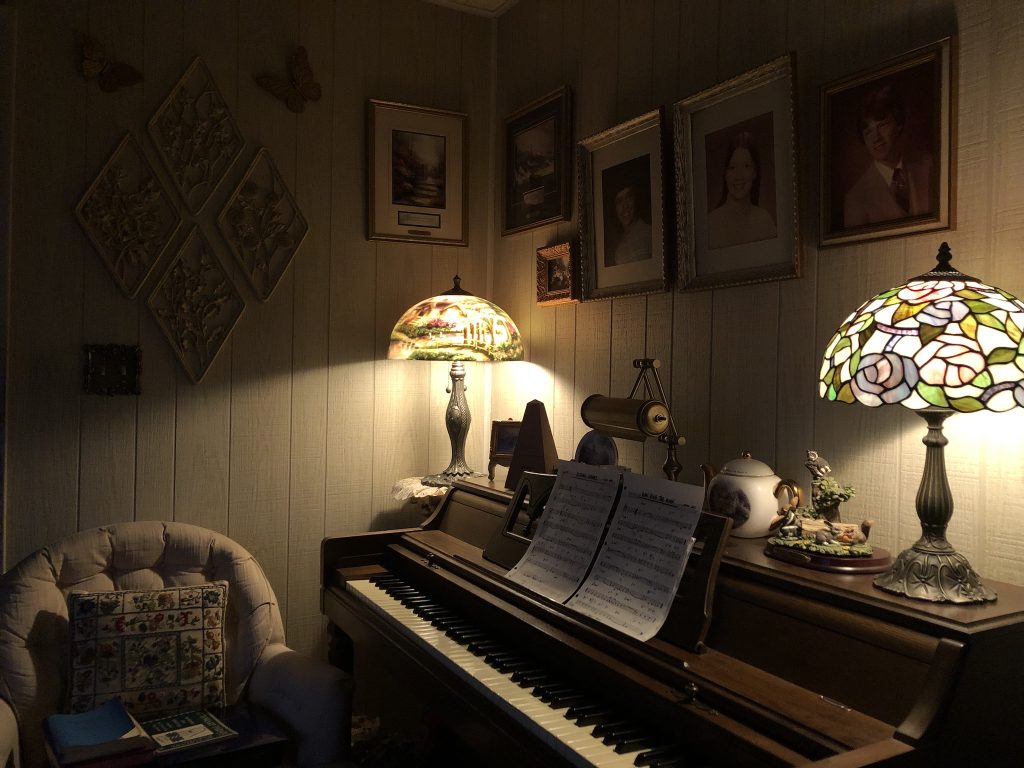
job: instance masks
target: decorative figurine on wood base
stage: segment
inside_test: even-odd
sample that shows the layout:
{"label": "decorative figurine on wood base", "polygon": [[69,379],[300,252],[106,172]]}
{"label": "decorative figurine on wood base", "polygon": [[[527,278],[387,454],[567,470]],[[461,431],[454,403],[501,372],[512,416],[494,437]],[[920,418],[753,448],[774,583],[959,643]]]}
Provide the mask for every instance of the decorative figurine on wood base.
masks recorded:
{"label": "decorative figurine on wood base", "polygon": [[865,520],[858,524],[841,522],[839,506],[856,494],[851,485],[842,486],[831,474],[831,467],[826,459],[813,450],[808,450],[805,464],[811,475],[811,505],[785,509],[773,522],[765,553],[774,558],[820,570],[843,572],[879,572],[887,567],[891,559],[887,552],[872,547],[867,541],[872,521]]}

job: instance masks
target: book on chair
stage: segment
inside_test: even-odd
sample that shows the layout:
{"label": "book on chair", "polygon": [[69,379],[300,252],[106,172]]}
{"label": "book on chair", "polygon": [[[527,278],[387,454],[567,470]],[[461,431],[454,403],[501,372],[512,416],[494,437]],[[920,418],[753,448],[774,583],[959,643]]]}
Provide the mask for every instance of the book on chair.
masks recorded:
{"label": "book on chair", "polygon": [[117,765],[125,767],[144,763],[152,758],[157,745],[124,706],[120,698],[114,698],[89,711],[79,713],[51,715],[44,720],[44,727],[51,763],[57,766]]}

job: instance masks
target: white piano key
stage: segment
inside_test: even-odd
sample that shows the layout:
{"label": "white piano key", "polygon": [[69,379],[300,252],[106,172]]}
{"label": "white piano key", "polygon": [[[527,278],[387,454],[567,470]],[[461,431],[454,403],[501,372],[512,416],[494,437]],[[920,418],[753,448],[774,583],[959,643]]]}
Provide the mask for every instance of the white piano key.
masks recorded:
{"label": "white piano key", "polygon": [[579,726],[564,717],[567,707],[555,709],[531,695],[532,686],[524,688],[511,681],[511,674],[499,672],[460,644],[369,581],[348,581],[347,587],[354,595],[399,626],[404,635],[418,641],[447,667],[458,672],[479,690],[485,693],[531,731],[543,737],[548,744],[555,748],[575,766],[596,766],[600,768],[626,768],[631,765],[639,749],[621,755],[591,735],[592,726]]}

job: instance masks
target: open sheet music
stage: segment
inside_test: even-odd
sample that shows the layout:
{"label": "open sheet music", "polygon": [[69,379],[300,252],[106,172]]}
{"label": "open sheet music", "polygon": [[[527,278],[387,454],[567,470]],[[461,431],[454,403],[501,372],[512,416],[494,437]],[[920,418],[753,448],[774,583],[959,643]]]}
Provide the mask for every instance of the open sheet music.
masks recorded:
{"label": "open sheet music", "polygon": [[[642,641],[655,635],[667,617],[689,555],[703,497],[701,487],[570,462],[560,461],[558,476],[535,535],[524,557],[508,574],[512,580]],[[607,533],[601,538],[610,517]]]}

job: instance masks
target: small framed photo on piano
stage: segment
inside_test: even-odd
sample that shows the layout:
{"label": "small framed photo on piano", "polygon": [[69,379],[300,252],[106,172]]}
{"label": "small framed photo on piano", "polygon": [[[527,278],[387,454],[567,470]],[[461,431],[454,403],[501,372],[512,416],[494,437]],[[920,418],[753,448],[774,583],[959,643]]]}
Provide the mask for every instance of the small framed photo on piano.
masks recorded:
{"label": "small framed photo on piano", "polygon": [[522,422],[509,419],[505,421],[496,420],[492,422],[488,468],[488,479],[494,480],[494,466],[499,465],[508,467],[511,463],[521,428]]}
{"label": "small framed photo on piano", "polygon": [[501,528],[495,532],[483,553],[484,558],[508,568],[513,567],[522,557],[529,545],[555,481],[557,475],[524,471],[521,476],[512,499],[507,507],[505,519]]}

